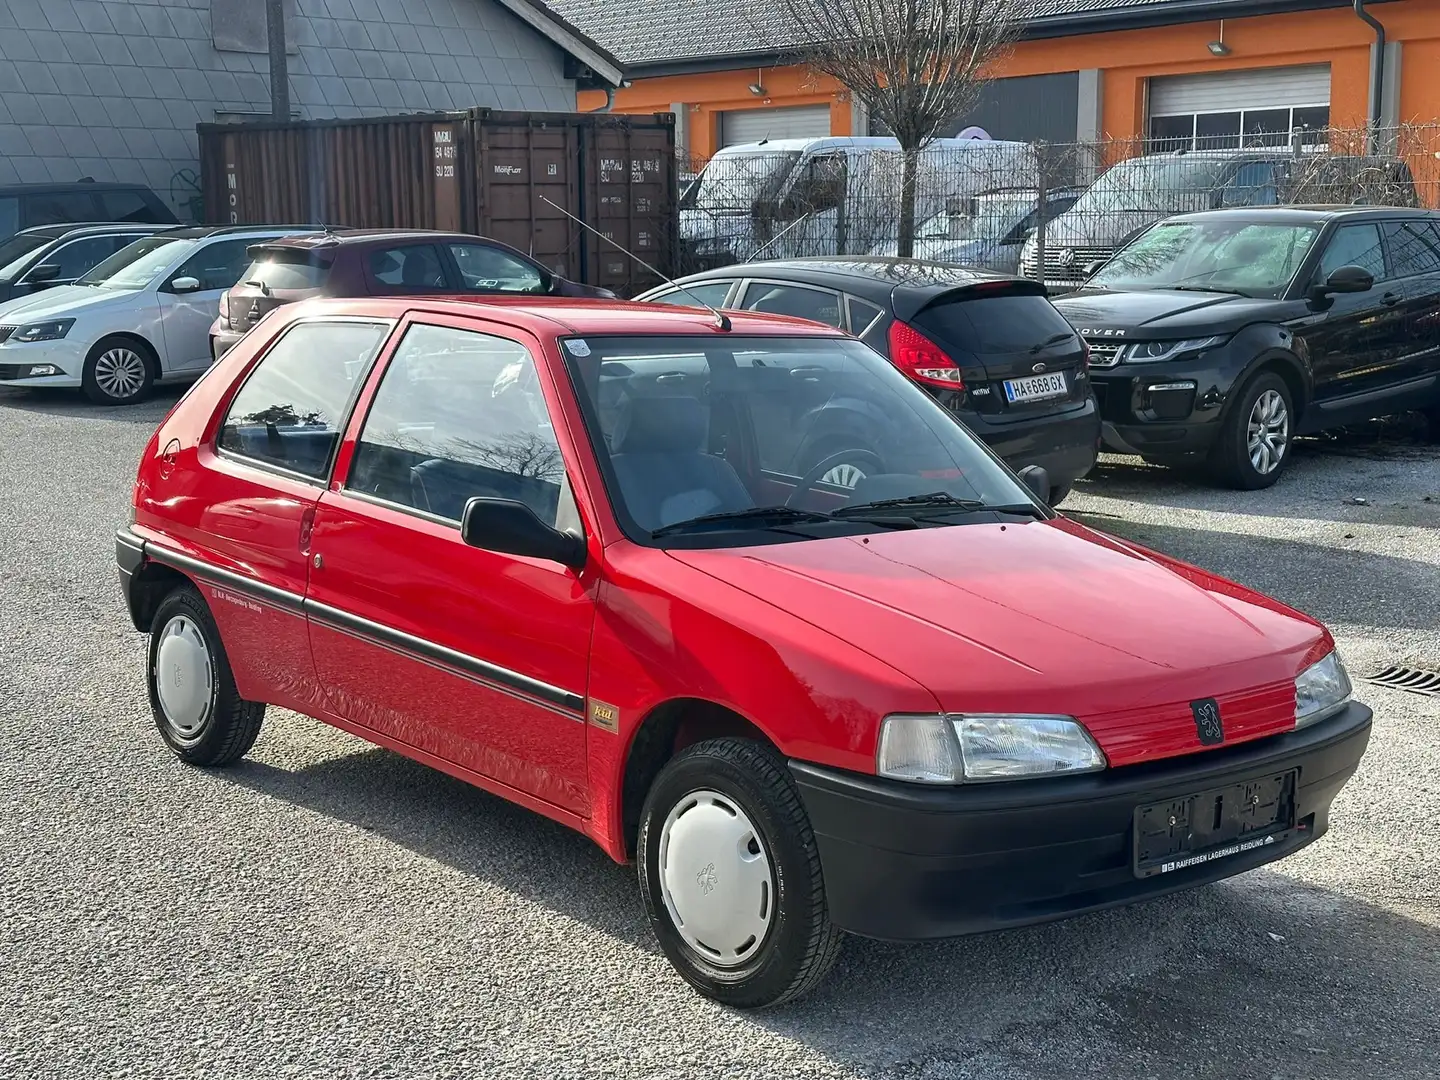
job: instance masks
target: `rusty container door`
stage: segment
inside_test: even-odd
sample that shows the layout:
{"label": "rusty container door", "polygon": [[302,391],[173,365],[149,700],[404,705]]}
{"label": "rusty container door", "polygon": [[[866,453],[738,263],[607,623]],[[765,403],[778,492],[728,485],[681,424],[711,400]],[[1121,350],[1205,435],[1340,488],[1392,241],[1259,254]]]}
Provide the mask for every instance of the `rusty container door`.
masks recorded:
{"label": "rusty container door", "polygon": [[628,298],[660,282],[661,277],[640,263],[640,259],[666,276],[674,275],[678,240],[678,200],[673,113],[645,116],[581,114],[580,136],[584,176],[580,216],[601,234],[585,233],[584,280]]}
{"label": "rusty container door", "polygon": [[214,224],[321,224],[362,228],[430,228],[457,231],[465,228],[469,196],[469,127],[467,114],[432,114],[412,117],[285,124],[199,125],[205,219]]}
{"label": "rusty container door", "polygon": [[561,276],[577,280],[583,272],[581,228],[565,214],[579,215],[580,161],[577,131],[571,114],[540,114],[477,110],[472,115],[475,175],[476,231],[519,249]]}

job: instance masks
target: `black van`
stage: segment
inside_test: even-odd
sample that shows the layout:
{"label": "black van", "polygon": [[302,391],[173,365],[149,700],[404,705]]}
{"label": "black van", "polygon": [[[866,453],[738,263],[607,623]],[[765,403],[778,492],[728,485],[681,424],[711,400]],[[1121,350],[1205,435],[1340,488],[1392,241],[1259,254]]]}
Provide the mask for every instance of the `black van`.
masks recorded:
{"label": "black van", "polygon": [[149,188],[140,185],[82,180],[77,182],[0,185],[0,241],[26,228],[57,223],[114,222],[142,224],[179,224],[177,217]]}

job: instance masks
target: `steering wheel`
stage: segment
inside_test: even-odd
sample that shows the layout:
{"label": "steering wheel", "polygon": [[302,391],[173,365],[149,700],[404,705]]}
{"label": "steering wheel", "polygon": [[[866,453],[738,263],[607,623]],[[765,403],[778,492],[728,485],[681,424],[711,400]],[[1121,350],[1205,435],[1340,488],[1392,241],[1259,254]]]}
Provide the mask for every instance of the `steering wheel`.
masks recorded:
{"label": "steering wheel", "polygon": [[873,463],[876,472],[881,468],[880,459],[873,452],[859,448],[851,448],[828,455],[811,468],[797,483],[794,489],[783,505],[790,507],[804,494],[809,493],[826,473],[837,466],[857,457],[864,458]]}

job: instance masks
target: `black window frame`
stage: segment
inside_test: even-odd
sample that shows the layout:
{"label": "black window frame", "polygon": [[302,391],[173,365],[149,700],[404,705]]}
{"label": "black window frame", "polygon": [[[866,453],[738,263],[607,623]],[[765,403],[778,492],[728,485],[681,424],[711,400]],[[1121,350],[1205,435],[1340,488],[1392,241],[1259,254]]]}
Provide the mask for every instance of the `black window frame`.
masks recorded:
{"label": "black window frame", "polygon": [[[288,325],[253,358],[244,376],[228,393],[217,413],[220,418],[209,444],[217,456],[264,472],[294,480],[325,490],[332,484],[338,454],[350,427],[358,399],[373,374],[376,364],[386,355],[399,323],[398,319],[352,315],[320,316],[297,319]],[[241,453],[220,443],[226,420],[235,402],[268,356],[296,327],[316,325],[353,324],[378,326],[385,329],[374,353],[367,362],[364,371],[356,378],[337,424],[338,437],[329,455],[323,476],[317,477]]]}

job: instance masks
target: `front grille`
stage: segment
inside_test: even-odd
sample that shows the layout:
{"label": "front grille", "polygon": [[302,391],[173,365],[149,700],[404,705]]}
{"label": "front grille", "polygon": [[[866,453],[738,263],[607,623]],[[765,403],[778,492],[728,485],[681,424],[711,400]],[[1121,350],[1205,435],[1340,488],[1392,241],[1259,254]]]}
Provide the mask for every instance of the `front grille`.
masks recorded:
{"label": "front grille", "polygon": [[0,380],[17,379],[21,378],[21,371],[28,373],[32,365],[27,364],[21,365],[6,365],[0,364]]}
{"label": "front grille", "polygon": [[[1115,253],[1111,247],[1071,247],[1047,245],[1045,251],[1045,281],[1073,284],[1082,284],[1086,278],[1085,268],[1093,262],[1107,260]],[[1035,278],[1037,267],[1035,253],[1033,249],[1022,260],[1021,277]]]}
{"label": "front grille", "polygon": [[14,333],[17,328],[15,325],[0,325],[0,343],[4,342]]}
{"label": "front grille", "polygon": [[1086,343],[1089,348],[1089,366],[1093,368],[1110,368],[1115,366],[1119,361],[1120,354],[1124,347],[1123,343],[1111,341],[1099,341],[1086,339]]}

